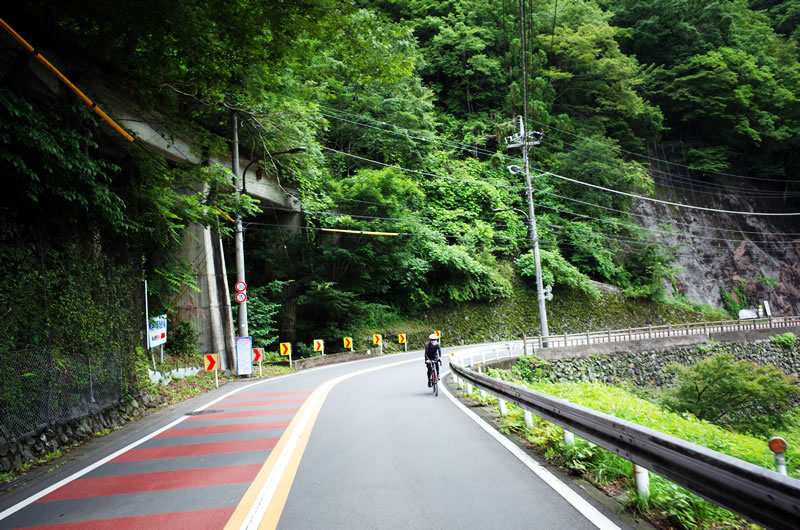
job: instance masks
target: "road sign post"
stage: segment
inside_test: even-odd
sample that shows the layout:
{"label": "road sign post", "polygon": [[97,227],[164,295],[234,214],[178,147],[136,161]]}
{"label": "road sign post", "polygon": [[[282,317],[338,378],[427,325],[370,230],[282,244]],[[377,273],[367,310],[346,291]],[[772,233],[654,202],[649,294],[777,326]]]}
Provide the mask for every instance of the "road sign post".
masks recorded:
{"label": "road sign post", "polygon": [[264,348],[253,348],[253,363],[258,362],[259,370],[259,377],[263,377],[262,366],[262,362],[264,355]]}
{"label": "road sign post", "polygon": [[291,345],[291,343],[280,343],[280,355],[283,356],[288,356],[289,358],[289,363],[290,367],[292,366]]}
{"label": "road sign post", "polygon": [[218,354],[205,354],[204,357],[204,365],[206,371],[213,370],[215,375],[215,387],[218,388]]}
{"label": "road sign post", "polygon": [[373,334],[373,345],[377,345],[379,349],[379,354],[382,354],[382,335],[378,334]]}
{"label": "road sign post", "polygon": [[398,343],[403,344],[404,346],[404,351],[408,352],[407,351],[407,345],[406,334],[398,334]]}

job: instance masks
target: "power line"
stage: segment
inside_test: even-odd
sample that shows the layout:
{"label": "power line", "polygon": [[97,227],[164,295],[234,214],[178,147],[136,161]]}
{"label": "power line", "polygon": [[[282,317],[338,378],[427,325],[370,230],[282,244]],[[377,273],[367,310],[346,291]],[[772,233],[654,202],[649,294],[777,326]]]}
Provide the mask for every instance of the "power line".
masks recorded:
{"label": "power line", "polygon": [[[778,191],[756,190],[751,187],[733,186],[699,181],[691,177],[664,171],[651,167],[647,170],[652,174],[661,174],[672,180],[687,184],[692,187],[676,186],[662,182],[658,184],[665,188],[709,195],[713,195],[725,192],[729,193],[733,191],[745,193],[750,197],[782,199],[786,197],[800,196],[800,193],[794,192],[787,193]],[[560,139],[545,137],[542,139],[552,146],[558,148],[557,144],[568,145],[576,149],[567,153],[574,156],[579,156],[584,159],[593,160],[610,164],[620,169],[624,169],[619,163],[619,159],[612,159],[598,153]],[[593,157],[589,154],[599,155]],[[710,190],[705,192],[704,188]]]}
{"label": "power line", "polygon": [[[750,197],[767,198],[780,198],[800,196],[800,193],[791,192],[787,194],[782,192],[769,192],[747,188],[732,186],[727,186],[711,183],[705,183],[686,177],[658,170],[654,168],[650,168],[650,173],[658,173],[667,175],[672,179],[687,182],[696,187],[729,192],[732,190],[744,192]],[[389,130],[363,123],[331,115],[327,115],[323,113],[323,115],[357,125],[375,129],[384,132],[405,137],[409,139],[435,143],[442,145],[454,146],[459,149],[471,152],[477,152],[489,156],[499,156],[506,160],[517,160],[504,154],[490,151],[465,144],[461,144],[456,142],[446,142],[420,136],[415,136],[400,132],[396,130]],[[677,186],[672,186],[661,182],[661,186],[667,188],[709,195],[714,195],[713,191],[705,191],[692,188]],[[617,161],[612,161],[606,158],[591,157],[582,153],[572,153],[583,157],[609,163],[613,163],[615,167],[622,169]],[[550,143],[558,141],[576,148],[578,150],[585,151],[593,154],[597,153],[568,142],[561,140],[551,139],[545,136],[545,140]],[[646,157],[653,161],[663,162],[666,164],[682,165],[672,163],[668,161],[651,157]],[[562,132],[568,133],[585,140],[600,143],[599,141],[577,135],[557,129]],[[385,122],[377,120],[370,120],[378,123],[390,126],[397,129],[406,130]],[[767,181],[786,182],[782,180],[764,179],[752,177],[753,179],[765,182]],[[678,203],[671,203],[690,208],[703,209],[702,207],[685,205],[681,205]],[[752,214],[755,215],[784,215],[782,214]],[[335,151],[341,154],[346,154],[340,151]],[[723,210],[716,210],[719,212],[727,212]],[[610,146],[615,149],[620,149],[614,146]],[[647,197],[642,200],[650,200]],[[359,157],[351,154],[350,156]],[[372,161],[374,163],[380,162]]]}
{"label": "power line", "polygon": [[597,185],[584,182],[543,170],[543,175],[547,175],[576,184],[641,200],[678,207],[718,213],[723,213],[735,215],[764,216],[799,216],[800,212],[782,212],[778,213],[770,212],[750,212],[709,208],[666,201],[612,189]]}
{"label": "power line", "polygon": [[[656,158],[636,152],[626,150],[619,147],[612,146],[614,149],[631,155],[640,157],[648,160],[662,162],[669,165],[673,165],[691,170],[697,170],[690,166]],[[752,177],[728,173],[702,169],[703,172],[732,177],[751,180],[777,182],[786,182],[782,179],[767,179],[759,177]],[[602,143],[600,141],[582,136],[556,127],[540,121],[531,120],[538,124],[584,140],[596,143]]]}

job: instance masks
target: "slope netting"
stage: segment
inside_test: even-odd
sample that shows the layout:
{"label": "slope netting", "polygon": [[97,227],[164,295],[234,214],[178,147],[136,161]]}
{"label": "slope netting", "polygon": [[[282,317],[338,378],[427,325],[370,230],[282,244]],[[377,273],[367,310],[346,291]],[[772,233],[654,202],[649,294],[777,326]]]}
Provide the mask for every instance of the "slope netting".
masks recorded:
{"label": "slope netting", "polygon": [[6,441],[16,441],[33,434],[49,425],[59,424],[94,413],[114,405],[120,401],[123,388],[121,355],[119,351],[80,355],[67,357],[50,347],[43,347],[11,352],[0,352],[0,428]]}

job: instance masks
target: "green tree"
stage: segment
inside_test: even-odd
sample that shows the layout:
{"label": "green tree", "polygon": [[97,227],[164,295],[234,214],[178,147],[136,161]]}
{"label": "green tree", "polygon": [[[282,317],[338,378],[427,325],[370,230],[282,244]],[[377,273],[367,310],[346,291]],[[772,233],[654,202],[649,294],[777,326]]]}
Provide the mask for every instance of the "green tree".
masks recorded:
{"label": "green tree", "polygon": [[731,354],[722,354],[700,361],[692,366],[674,365],[670,368],[675,374],[674,387],[662,403],[676,412],[688,411],[700,418],[711,422],[734,426],[754,432],[763,431],[767,415],[771,417],[770,425],[780,421],[781,415],[792,408],[792,402],[800,397],[800,389],[793,378],[788,377],[779,369],[770,365],[759,365],[746,361],[735,361]]}

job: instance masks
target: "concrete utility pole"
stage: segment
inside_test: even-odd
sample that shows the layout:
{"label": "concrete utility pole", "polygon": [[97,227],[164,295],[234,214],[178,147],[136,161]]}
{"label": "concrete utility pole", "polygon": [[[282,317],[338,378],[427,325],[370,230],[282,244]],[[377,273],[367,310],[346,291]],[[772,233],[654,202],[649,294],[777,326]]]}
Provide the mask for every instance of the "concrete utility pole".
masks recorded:
{"label": "concrete utility pole", "polygon": [[[238,130],[238,115],[235,109],[232,113],[232,168],[237,195],[240,197],[243,191],[243,177],[239,173],[239,153]],[[241,214],[237,214],[235,220],[235,243],[237,278],[237,282],[245,282],[244,250],[243,247],[243,227]],[[243,337],[249,336],[248,332],[247,309],[247,301],[239,303],[238,324],[238,336]]]}
{"label": "concrete utility pole", "polygon": [[[534,209],[532,183],[528,157],[528,148],[540,144],[544,133],[536,131],[530,132],[525,132],[525,121],[523,116],[519,116],[519,135],[511,136],[506,138],[506,148],[522,147],[523,169],[515,165],[508,166],[509,171],[514,175],[524,172],[526,181],[526,191],[528,203],[528,209],[529,235],[533,249],[535,265],[538,303],[540,318],[541,333],[543,340],[543,346],[547,348],[548,344],[544,339],[549,336],[546,311],[545,300],[552,300],[551,286],[543,287],[537,229]],[[545,174],[535,176],[541,177]]]}

